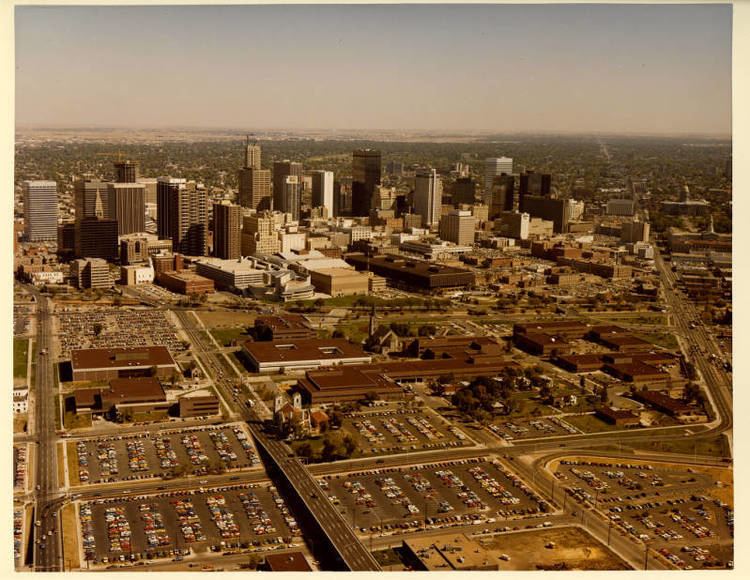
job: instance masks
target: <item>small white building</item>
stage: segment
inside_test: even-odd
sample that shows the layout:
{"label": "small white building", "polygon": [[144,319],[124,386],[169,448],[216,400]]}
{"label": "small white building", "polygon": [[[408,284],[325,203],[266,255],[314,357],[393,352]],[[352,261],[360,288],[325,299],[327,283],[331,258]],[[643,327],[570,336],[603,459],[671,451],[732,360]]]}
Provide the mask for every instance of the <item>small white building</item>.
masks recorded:
{"label": "small white building", "polygon": [[13,413],[28,413],[28,399],[29,393],[28,388],[24,386],[25,387],[14,387],[13,394]]}

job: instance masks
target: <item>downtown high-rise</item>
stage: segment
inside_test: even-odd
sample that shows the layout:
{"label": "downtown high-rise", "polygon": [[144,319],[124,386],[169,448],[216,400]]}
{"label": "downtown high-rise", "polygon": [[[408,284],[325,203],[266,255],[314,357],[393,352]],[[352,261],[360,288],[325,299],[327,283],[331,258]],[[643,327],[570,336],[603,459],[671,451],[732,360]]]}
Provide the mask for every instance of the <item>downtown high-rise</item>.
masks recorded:
{"label": "downtown high-rise", "polygon": [[261,160],[261,146],[256,142],[251,142],[248,136],[245,146],[244,165],[239,171],[238,176],[239,189],[238,196],[238,203],[243,207],[257,210],[270,208],[271,198],[271,170],[262,169]]}
{"label": "downtown high-rise", "polygon": [[34,242],[38,241],[57,240],[58,215],[57,183],[53,181],[39,180],[32,180],[22,182],[24,205],[25,240]]}
{"label": "downtown high-rise", "polygon": [[208,197],[205,190],[197,188],[195,182],[188,182],[183,178],[160,177],[157,182],[157,233],[160,239],[172,239],[173,251],[193,256],[206,256],[208,241]]}
{"label": "downtown high-rise", "polygon": [[240,258],[241,254],[242,207],[225,202],[213,205],[213,250],[214,256],[223,259],[228,259],[232,260]]}
{"label": "downtown high-rise", "polygon": [[[291,213],[298,220],[300,209],[303,168],[301,163],[285,160],[274,162],[273,168],[273,209],[285,213]],[[294,179],[287,179],[292,176]]]}
{"label": "downtown high-rise", "polygon": [[420,170],[416,175],[414,195],[413,197],[415,213],[421,216],[422,226],[430,228],[438,225],[441,216],[442,200],[442,182],[435,169]]}
{"label": "downtown high-rise", "polygon": [[381,152],[377,150],[367,149],[353,151],[352,164],[352,216],[359,217],[369,216],[372,208],[376,186],[381,184]]}

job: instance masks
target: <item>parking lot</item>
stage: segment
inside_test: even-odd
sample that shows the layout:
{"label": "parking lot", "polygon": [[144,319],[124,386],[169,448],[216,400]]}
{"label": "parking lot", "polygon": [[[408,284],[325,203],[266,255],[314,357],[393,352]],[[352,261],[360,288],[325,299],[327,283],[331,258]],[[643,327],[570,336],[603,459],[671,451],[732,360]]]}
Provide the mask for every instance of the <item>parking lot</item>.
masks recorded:
{"label": "parking lot", "polygon": [[329,475],[319,479],[321,486],[348,521],[354,524],[360,533],[396,533],[422,527],[435,528],[478,522],[488,522],[540,513],[539,497],[497,460],[475,459],[398,468],[389,468],[338,475]]}
{"label": "parking lot", "polygon": [[158,558],[170,558],[179,560],[191,553],[211,551],[222,553],[229,550],[244,549],[274,549],[280,545],[289,544],[299,533],[296,521],[271,483],[227,486],[189,492],[170,492],[127,499],[105,499],[82,503],[78,506],[82,537],[83,560],[95,565],[128,561],[133,562]]}
{"label": "parking lot", "polygon": [[27,457],[28,449],[26,445],[13,446],[14,476],[14,490],[19,491],[24,489],[26,485],[27,469]]}
{"label": "parking lot", "polygon": [[[58,338],[61,358],[69,358],[71,350],[90,348],[105,348],[138,347],[150,345],[163,345],[173,353],[185,350],[187,346],[178,337],[175,328],[165,312],[151,309],[99,308],[85,309],[69,306],[58,312],[59,326]],[[98,336],[95,330],[100,330]]]}
{"label": "parking lot", "polygon": [[581,432],[560,418],[555,416],[548,416],[543,418],[523,420],[525,419],[503,420],[499,420],[489,425],[488,428],[493,434],[507,441],[554,436],[576,434]]}
{"label": "parking lot", "polygon": [[732,561],[733,508],[720,499],[706,495],[706,490],[715,488],[717,484],[714,477],[688,467],[681,469],[643,463],[611,463],[591,461],[563,460],[556,470],[556,477],[564,483],[569,496],[580,502],[585,502],[600,508],[621,532],[649,543],[651,547],[674,565],[684,569],[711,567],[727,567],[728,562]]}
{"label": "parking lot", "polygon": [[161,477],[179,476],[189,474],[200,475],[232,469],[242,469],[260,466],[260,461],[249,435],[241,424],[196,427],[191,429],[165,430],[159,432],[97,438],[96,440],[84,440],[69,443],[68,452],[75,457],[76,474],[71,473],[71,484],[92,484]]}
{"label": "parking lot", "polygon": [[13,530],[14,552],[15,567],[21,566],[21,557],[25,551],[23,547],[24,533],[24,512],[26,511],[23,506],[18,505],[14,505],[13,516]]}
{"label": "parking lot", "polygon": [[398,411],[386,410],[379,412],[349,414],[343,423],[343,428],[357,438],[362,455],[376,455],[421,450],[461,447],[472,443],[460,429],[444,423],[433,415],[423,411],[411,410]]}

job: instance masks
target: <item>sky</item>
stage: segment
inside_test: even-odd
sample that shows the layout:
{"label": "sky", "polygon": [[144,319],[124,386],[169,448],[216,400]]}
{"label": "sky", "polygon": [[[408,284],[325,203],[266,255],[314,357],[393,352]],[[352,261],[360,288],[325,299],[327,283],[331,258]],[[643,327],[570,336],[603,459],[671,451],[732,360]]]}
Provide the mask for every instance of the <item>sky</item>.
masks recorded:
{"label": "sky", "polygon": [[710,134],[727,136],[731,130],[731,5],[576,5],[483,5],[276,6],[16,7],[16,122],[18,126],[168,128],[173,127],[260,129],[349,129],[572,133]]}

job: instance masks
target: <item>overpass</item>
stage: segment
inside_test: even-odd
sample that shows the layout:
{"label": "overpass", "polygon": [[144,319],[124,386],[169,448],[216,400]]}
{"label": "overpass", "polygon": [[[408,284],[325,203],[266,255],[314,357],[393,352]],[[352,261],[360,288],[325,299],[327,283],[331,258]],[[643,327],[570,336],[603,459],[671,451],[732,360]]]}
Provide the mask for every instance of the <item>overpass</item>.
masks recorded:
{"label": "overpass", "polygon": [[[309,470],[299,461],[285,444],[269,437],[263,432],[262,424],[250,420],[249,427],[254,437],[259,451],[269,460],[274,471],[281,477],[285,486],[293,495],[303,509],[312,527],[322,532],[323,545],[317,544],[316,550],[328,555],[320,560],[333,570],[357,571],[380,571],[381,568],[373,556],[360,541],[353,530],[340,514]],[[320,549],[332,547],[332,552],[325,552]]]}

